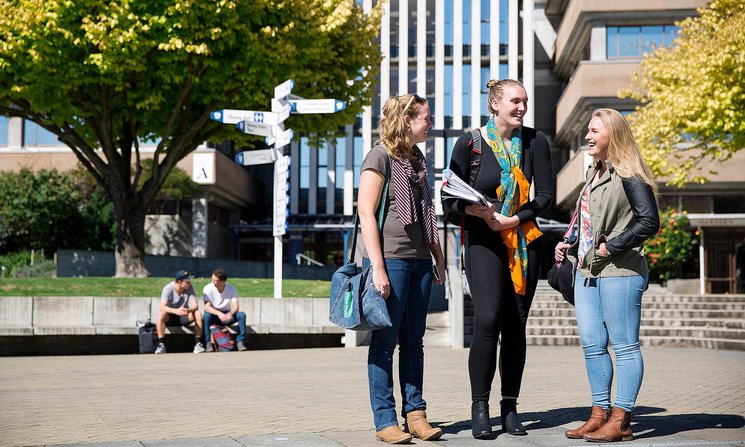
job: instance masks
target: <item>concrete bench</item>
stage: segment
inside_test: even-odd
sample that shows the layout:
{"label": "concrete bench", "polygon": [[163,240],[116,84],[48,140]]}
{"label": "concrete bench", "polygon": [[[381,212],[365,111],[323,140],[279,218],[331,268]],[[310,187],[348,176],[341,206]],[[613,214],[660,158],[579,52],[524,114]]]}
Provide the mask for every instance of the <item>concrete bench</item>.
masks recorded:
{"label": "concrete bench", "polygon": [[[141,297],[1,297],[0,302],[0,336],[69,335],[134,335],[138,333],[137,321],[154,321],[157,317],[160,302],[159,298]],[[265,334],[344,334],[344,330],[328,322],[328,299],[318,298],[241,298],[241,310],[247,314],[247,333]],[[193,327],[172,326],[167,328],[167,334],[193,334]],[[232,325],[231,331],[237,331],[237,325]]]}

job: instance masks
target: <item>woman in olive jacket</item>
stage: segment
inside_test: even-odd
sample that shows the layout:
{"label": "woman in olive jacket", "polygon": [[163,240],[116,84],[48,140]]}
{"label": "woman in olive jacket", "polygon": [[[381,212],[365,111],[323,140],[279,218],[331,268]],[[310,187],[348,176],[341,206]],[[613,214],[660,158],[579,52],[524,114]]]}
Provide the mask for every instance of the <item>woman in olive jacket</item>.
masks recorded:
{"label": "woman in olive jacket", "polygon": [[[592,395],[592,411],[589,420],[581,427],[565,432],[566,437],[597,442],[613,442],[634,439],[629,421],[642,382],[643,364],[639,340],[642,295],[648,284],[647,262],[643,252],[643,242],[659,231],[659,218],[656,200],[656,184],[648,167],[635,144],[629,125],[620,113],[612,109],[597,109],[592,115],[585,138],[594,161],[577,203],[579,225],[574,244],[560,243],[555,248],[555,259],[561,262],[568,248],[571,260],[576,260],[575,291],[576,316]],[[611,410],[611,386],[613,378],[613,365],[608,349],[609,340],[616,355],[617,395]]]}

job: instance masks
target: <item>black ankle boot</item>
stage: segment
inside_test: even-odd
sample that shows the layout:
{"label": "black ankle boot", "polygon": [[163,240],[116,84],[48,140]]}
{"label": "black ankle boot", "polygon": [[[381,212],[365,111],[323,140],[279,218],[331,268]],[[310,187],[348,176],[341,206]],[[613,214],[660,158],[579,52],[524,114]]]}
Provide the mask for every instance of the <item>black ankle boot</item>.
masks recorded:
{"label": "black ankle boot", "polygon": [[472,403],[472,433],[474,438],[481,439],[489,438],[492,434],[492,430],[489,413],[489,406],[487,401],[477,401]]}
{"label": "black ankle boot", "polygon": [[516,399],[507,399],[500,401],[500,416],[503,430],[510,435],[523,436],[528,434],[519,419],[516,409],[517,404]]}

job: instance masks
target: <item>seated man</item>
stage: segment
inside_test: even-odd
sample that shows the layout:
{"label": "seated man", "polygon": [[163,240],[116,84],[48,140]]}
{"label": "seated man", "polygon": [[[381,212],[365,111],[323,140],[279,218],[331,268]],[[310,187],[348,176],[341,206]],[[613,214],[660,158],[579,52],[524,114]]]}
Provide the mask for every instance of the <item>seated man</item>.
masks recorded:
{"label": "seated man", "polygon": [[195,322],[195,343],[193,353],[200,353],[205,351],[204,346],[201,341],[202,327],[202,317],[199,311],[194,289],[191,283],[193,277],[189,272],[181,270],[175,274],[175,279],[164,286],[161,297],[159,312],[156,325],[158,343],[155,354],[166,353],[165,338],[165,325],[174,326],[178,325],[187,326]]}
{"label": "seated man", "polygon": [[212,272],[211,282],[204,287],[203,292],[203,297],[205,305],[204,312],[204,330],[205,342],[207,346],[207,351],[211,351],[214,349],[210,341],[210,325],[215,324],[223,326],[231,325],[237,321],[239,326],[239,330],[236,347],[240,351],[248,350],[245,346],[246,322],[246,317],[245,313],[239,310],[238,294],[234,286],[226,282],[227,278],[227,273],[222,269],[217,269]]}

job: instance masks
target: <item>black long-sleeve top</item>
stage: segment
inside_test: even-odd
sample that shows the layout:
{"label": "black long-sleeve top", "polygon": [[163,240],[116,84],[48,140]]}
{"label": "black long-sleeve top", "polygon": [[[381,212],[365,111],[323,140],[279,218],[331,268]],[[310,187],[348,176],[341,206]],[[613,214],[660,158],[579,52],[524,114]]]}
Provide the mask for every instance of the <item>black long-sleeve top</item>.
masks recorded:
{"label": "black long-sleeve top", "polygon": [[[522,224],[528,221],[532,221],[551,206],[555,187],[555,179],[553,174],[548,141],[543,133],[532,128],[522,126],[522,152],[521,169],[528,182],[535,185],[535,198],[521,206],[516,214]],[[500,184],[502,169],[484,135],[482,133],[480,167],[473,187],[480,192],[493,204],[499,213],[503,203],[498,201],[496,191]],[[453,149],[449,167],[455,174],[468,183],[470,178],[471,142],[472,136],[469,131],[458,139]],[[495,234],[481,218],[465,214],[464,208],[472,203],[464,200],[447,199],[442,202],[443,210],[465,216],[465,229],[473,233]]]}

